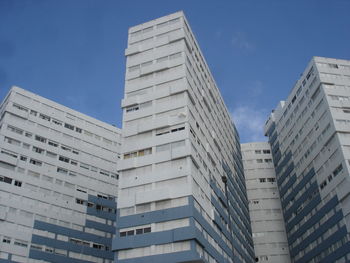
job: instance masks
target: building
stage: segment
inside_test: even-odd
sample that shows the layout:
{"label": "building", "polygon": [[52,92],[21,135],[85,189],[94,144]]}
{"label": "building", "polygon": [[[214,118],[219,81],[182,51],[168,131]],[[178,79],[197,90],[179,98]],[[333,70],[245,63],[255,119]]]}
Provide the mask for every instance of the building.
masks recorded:
{"label": "building", "polygon": [[79,262],[98,262],[102,263],[113,262],[115,256],[111,250],[112,238],[115,232],[116,208],[116,197],[118,181],[117,165],[120,148],[120,130],[114,127],[17,87],[12,87],[0,107],[0,258],[0,262]]}
{"label": "building", "polygon": [[350,180],[349,176],[350,138],[350,61],[318,57],[314,57],[310,62],[285,101],[280,102],[278,106],[271,114],[265,125],[265,131],[271,145],[276,173],[277,183],[279,188],[292,261],[297,263],[302,262],[350,262],[350,244],[349,240],[350,222]]}
{"label": "building", "polygon": [[256,142],[254,143],[246,143],[241,145],[242,154],[245,178],[249,203],[249,210],[250,214],[256,262],[277,263],[290,263],[289,251],[284,221],[282,213],[281,203],[277,186],[274,166],[272,162],[272,158],[270,146],[267,142]]}
{"label": "building", "polygon": [[120,175],[118,196],[117,233],[112,247],[117,254],[117,262],[254,262],[254,254],[244,176],[238,134],[223,100],[185,17],[182,11],[130,28],[126,52],[126,66],[125,95],[122,101],[123,113],[123,143],[122,150],[123,158],[120,162]]}

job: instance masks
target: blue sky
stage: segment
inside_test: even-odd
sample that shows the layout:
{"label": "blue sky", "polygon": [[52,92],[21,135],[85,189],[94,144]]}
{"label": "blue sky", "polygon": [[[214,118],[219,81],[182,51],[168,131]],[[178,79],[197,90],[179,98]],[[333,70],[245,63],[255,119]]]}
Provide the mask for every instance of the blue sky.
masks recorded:
{"label": "blue sky", "polygon": [[16,85],[101,120],[121,127],[121,118],[120,101],[123,96],[125,65],[124,50],[127,43],[127,31],[129,27],[183,9],[188,19],[221,92],[238,128],[242,142],[264,140],[262,126],[268,115],[278,102],[286,97],[300,74],[313,56],[320,56],[350,59],[350,1],[346,0],[325,1],[321,0],[295,0],[291,1],[277,0],[223,0],[219,1],[193,0],[161,1],[73,0],[0,0],[0,97],[4,97],[11,85]]}

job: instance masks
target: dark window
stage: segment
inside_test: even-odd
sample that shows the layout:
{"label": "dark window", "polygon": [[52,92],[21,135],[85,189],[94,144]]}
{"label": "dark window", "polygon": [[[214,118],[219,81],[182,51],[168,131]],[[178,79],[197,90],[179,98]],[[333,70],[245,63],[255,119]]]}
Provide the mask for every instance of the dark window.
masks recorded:
{"label": "dark window", "polygon": [[128,232],[127,230],[127,235],[130,236],[134,235],[134,230],[129,230]]}
{"label": "dark window", "polygon": [[59,156],[59,160],[64,162],[69,163],[69,158],[63,156]]}
{"label": "dark window", "polygon": [[22,182],[15,180],[14,185],[20,187],[22,186]]}
{"label": "dark window", "polygon": [[125,230],[124,232],[120,232],[120,237],[125,237],[127,233],[126,232]]}
{"label": "dark window", "polygon": [[136,229],[136,235],[143,234],[143,229]]}
{"label": "dark window", "polygon": [[70,130],[74,130],[74,126],[67,123],[65,123],[64,127],[70,129]]}
{"label": "dark window", "polygon": [[148,228],[144,228],[144,233],[150,233],[151,231],[151,227],[146,227]]}

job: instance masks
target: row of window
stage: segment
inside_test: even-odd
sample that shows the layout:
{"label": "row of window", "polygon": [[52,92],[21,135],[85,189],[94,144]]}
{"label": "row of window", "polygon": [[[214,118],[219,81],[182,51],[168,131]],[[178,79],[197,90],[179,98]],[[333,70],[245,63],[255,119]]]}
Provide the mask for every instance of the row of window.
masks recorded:
{"label": "row of window", "polygon": [[342,172],[343,168],[342,164],[341,164],[327,177],[328,178],[324,180],[319,186],[321,190],[325,187],[326,187],[328,183],[330,183],[333,179],[334,178],[340,173]]}
{"label": "row of window", "polygon": [[12,178],[6,176],[0,175],[0,182],[6,183],[8,184],[12,184],[12,182],[14,186],[20,187],[22,186],[22,182],[17,180],[13,180]]}
{"label": "row of window", "polygon": [[[71,124],[63,122],[59,120],[53,118],[41,113],[36,112],[38,111],[31,110],[23,106],[16,103],[13,103],[13,107],[20,110],[25,112],[29,112],[29,114],[33,116],[37,116],[41,119],[45,120],[54,124],[58,126],[61,126],[81,134],[84,130],[84,134],[90,136],[90,137],[94,134],[90,132],[82,129]],[[95,134],[95,136],[94,137],[99,140],[102,138],[103,141],[109,144],[111,144],[113,143],[112,141],[108,139]],[[114,142],[115,145],[117,142]]]}
{"label": "row of window", "polygon": [[144,156],[152,154],[152,148],[147,148],[145,149],[144,149],[128,153],[125,153],[124,155],[124,159],[128,159],[131,158]]}
{"label": "row of window", "polygon": [[97,204],[92,203],[82,199],[76,198],[76,203],[82,205],[84,205],[88,207],[94,207],[97,209],[95,210],[111,213],[116,213],[116,209],[112,208]]}
{"label": "row of window", "polygon": [[[155,63],[159,63],[170,60],[176,59],[182,57],[182,52],[178,52],[176,53],[156,59]],[[149,66],[153,64],[153,60],[152,60],[136,65],[132,66],[128,68],[128,72],[133,72]]]}
{"label": "row of window", "polygon": [[125,231],[120,232],[120,237],[123,237],[137,235],[144,234],[152,232],[151,229],[151,227],[146,227],[144,228],[136,228],[135,230],[131,230]]}
{"label": "row of window", "polygon": [[255,150],[255,154],[269,154],[272,152],[268,149],[265,149],[261,150]]}
{"label": "row of window", "polygon": [[[60,147],[61,149],[74,154],[79,155],[79,151],[75,149],[62,144],[61,145],[57,142],[50,140],[38,135],[34,135],[34,139],[42,143],[46,143],[51,146],[56,147]],[[111,178],[119,179],[119,174],[111,173],[105,170],[99,169],[96,167],[88,165],[89,164],[80,163],[80,167],[84,169],[90,170],[94,172],[98,172],[103,175],[113,177]],[[57,154],[49,151],[45,151],[44,149],[34,146],[32,146],[32,150],[37,153],[42,154],[46,153],[46,155],[52,158],[57,158]],[[8,129],[14,132],[21,134],[25,134],[25,136],[29,138],[33,136],[32,134],[19,129],[13,126],[8,125]],[[65,162],[70,163],[73,165],[78,165],[78,161],[63,156],[59,156],[59,160]],[[20,146],[21,142],[13,138],[5,137],[5,141],[11,144]],[[34,159],[30,159],[30,163],[38,166],[42,166],[42,162]],[[23,146],[28,149],[30,148],[30,144],[23,143]],[[23,161],[27,160],[27,156],[22,156],[19,158]],[[13,158],[17,158],[17,154],[12,154]]]}
{"label": "row of window", "polygon": [[[135,37],[140,36],[147,33],[151,32],[154,28],[154,26],[150,26],[150,27],[145,28],[141,30],[140,30],[130,33],[130,37]],[[175,24],[179,22],[180,20],[180,18],[174,18],[176,19],[169,20],[165,22],[160,23],[155,26],[157,29],[166,27],[167,26]]]}
{"label": "row of window", "polygon": [[273,177],[274,178],[259,178],[259,182],[261,183],[270,182],[272,183],[276,181],[277,180]]}
{"label": "row of window", "polygon": [[316,65],[324,68],[339,69],[346,69],[350,70],[350,65],[339,64],[331,63],[325,63],[317,62]]}

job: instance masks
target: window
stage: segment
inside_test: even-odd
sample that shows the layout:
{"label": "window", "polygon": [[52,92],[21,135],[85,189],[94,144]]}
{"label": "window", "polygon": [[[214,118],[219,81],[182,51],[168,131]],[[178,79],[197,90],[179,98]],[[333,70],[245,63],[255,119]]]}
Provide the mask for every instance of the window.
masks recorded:
{"label": "window", "polygon": [[15,245],[23,247],[27,247],[28,245],[29,244],[25,241],[19,240],[15,240],[14,245]]}
{"label": "window", "polygon": [[66,146],[62,145],[61,144],[61,149],[66,150],[64,151],[69,151],[70,153],[71,150],[72,149]]}
{"label": "window", "polygon": [[76,132],[81,133],[82,133],[82,129],[77,127],[75,128]]}
{"label": "window", "polygon": [[37,166],[42,166],[42,162],[34,159],[30,159],[30,163]]}
{"label": "window", "polygon": [[258,162],[256,163],[263,163],[263,161],[264,160],[260,159],[255,160]]}
{"label": "window", "polygon": [[59,173],[66,174],[69,172],[67,170],[59,167],[58,166],[57,171]]}
{"label": "window", "polygon": [[59,126],[62,126],[62,122],[55,119],[52,119],[52,123],[53,123]]}
{"label": "window", "polygon": [[139,105],[134,106],[128,107],[127,106],[126,111],[127,113],[135,111],[138,111],[139,109]]}
{"label": "window", "polygon": [[262,183],[266,182],[266,179],[264,178],[259,178],[260,183]]}
{"label": "window", "polygon": [[333,172],[333,176],[336,177],[343,169],[342,164],[340,164]]}
{"label": "window", "polygon": [[134,235],[134,230],[129,230],[131,231],[127,231],[127,235],[130,236]]}
{"label": "window", "polygon": [[20,187],[22,186],[22,182],[15,180],[14,185]]}
{"label": "window", "polygon": [[84,200],[80,199],[77,198],[76,201],[77,204],[79,204],[83,205],[84,204]]}
{"label": "window", "polygon": [[9,237],[4,236],[2,242],[5,243],[10,244],[11,240],[11,238]]}
{"label": "window", "polygon": [[48,144],[54,147],[58,147],[58,143],[57,143],[53,141],[49,141]]}
{"label": "window", "polygon": [[40,113],[39,118],[49,121],[52,119],[48,116]]}
{"label": "window", "polygon": [[35,140],[39,141],[43,143],[46,143],[47,139],[38,135],[36,135],[35,138]]}
{"label": "window", "polygon": [[18,104],[13,103],[13,107],[25,112],[28,112],[28,109]]}
{"label": "window", "polygon": [[80,166],[81,168],[89,170],[89,165],[88,164],[80,163]]}
{"label": "window", "polygon": [[23,130],[20,129],[16,127],[8,125],[7,128],[9,130],[15,133],[17,133],[21,135],[23,134]]}
{"label": "window", "polygon": [[74,130],[74,126],[67,123],[65,123],[64,127],[70,129],[70,130]]}
{"label": "window", "polygon": [[66,157],[62,156],[59,156],[59,160],[63,162],[69,163],[70,159]]}
{"label": "window", "polygon": [[261,154],[261,150],[255,150],[256,155],[257,154]]}
{"label": "window", "polygon": [[263,150],[263,153],[266,154],[270,154],[270,150]]}
{"label": "window", "polygon": [[12,184],[12,179],[8,177],[0,175],[0,182],[9,183],[7,184]]}
{"label": "window", "polygon": [[44,151],[45,150],[35,146],[33,146],[32,150],[37,153],[42,154]]}

